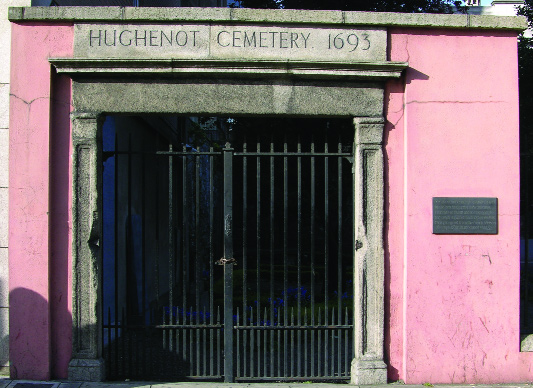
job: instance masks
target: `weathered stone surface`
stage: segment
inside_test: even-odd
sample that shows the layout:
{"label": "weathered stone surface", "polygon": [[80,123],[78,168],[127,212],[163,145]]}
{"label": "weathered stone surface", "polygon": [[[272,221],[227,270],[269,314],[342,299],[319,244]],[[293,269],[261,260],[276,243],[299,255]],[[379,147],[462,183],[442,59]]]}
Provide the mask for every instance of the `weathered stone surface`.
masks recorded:
{"label": "weathered stone surface", "polygon": [[355,134],[354,213],[354,219],[356,246],[354,272],[354,358],[351,368],[351,380],[353,384],[363,385],[372,384],[383,384],[387,382],[387,371],[384,360],[384,277],[383,219],[384,207],[383,152],[382,148],[384,121],[381,117],[371,118],[354,118]]}
{"label": "weathered stone surface", "polygon": [[210,27],[206,24],[185,25],[181,24],[163,25],[148,24],[144,25],[118,24],[111,25],[89,24],[77,24],[75,27],[74,48],[75,57],[95,58],[205,58],[209,56],[209,45]]}
{"label": "weathered stone surface", "polygon": [[357,385],[368,385],[387,384],[387,369],[386,364],[382,361],[359,360],[355,360],[352,362],[351,375],[351,383]]}
{"label": "weathered stone surface", "polygon": [[226,115],[263,114],[323,116],[347,117],[354,116],[374,116],[381,113],[383,104],[383,93],[382,86],[370,83],[364,84],[347,83],[339,84],[330,83],[324,84],[317,83],[275,82],[268,83],[238,82],[229,83],[187,80],[182,82],[154,84],[146,83],[97,83],[73,82],[74,102],[76,109],[127,113],[144,112],[186,114]]}
{"label": "weathered stone surface", "polygon": [[9,156],[9,128],[0,128],[0,188],[7,188],[9,184],[8,156]]}
{"label": "weathered stone surface", "polygon": [[68,379],[72,381],[103,381],[105,378],[105,364],[103,359],[74,359],[70,361],[68,369]]}
{"label": "weathered stone surface", "polygon": [[362,26],[432,27],[449,28],[469,28],[523,30],[527,28],[527,23],[525,17],[484,16],[432,14],[376,13],[363,12],[276,10],[221,9],[183,8],[133,8],[111,7],[32,7],[30,8],[9,8],[9,19],[13,21],[46,21],[111,22],[119,22],[132,23],[156,21],[197,22],[225,21],[232,22],[290,24],[294,23]]}
{"label": "weathered stone surface", "polygon": [[330,24],[340,24],[344,23],[344,12],[331,10],[332,11],[300,10],[291,9],[283,10],[261,9],[246,9],[232,9],[231,18],[232,20],[242,22],[254,22],[291,23],[307,23]]}
{"label": "weathered stone surface", "polygon": [[409,66],[407,62],[356,62],[342,61],[338,62],[285,60],[254,60],[250,61],[226,59],[187,59],[183,60],[167,59],[119,59],[97,58],[90,59],[84,58],[49,58],[59,74],[67,74],[74,79],[95,78],[112,75],[118,78],[132,78],[139,79],[143,77],[177,78],[184,79],[195,77],[210,78],[220,83],[223,79],[235,79],[240,77],[250,80],[287,80],[311,81],[321,80],[351,82],[363,80],[375,81],[401,77],[402,72]]}
{"label": "weathered stone surface", "polygon": [[231,18],[232,9],[228,8],[208,8],[190,7],[192,8],[182,7],[179,8],[180,12],[169,12],[169,8],[153,7],[154,8],[142,7],[128,7],[123,9],[123,20],[134,20],[138,21],[143,20],[174,21],[188,20],[195,21],[205,21],[230,20]]}
{"label": "weathered stone surface", "polygon": [[0,307],[0,370],[4,371],[8,370],[9,366],[9,307]]}
{"label": "weathered stone surface", "polygon": [[90,113],[72,113],[73,129],[72,135],[73,145],[73,233],[74,237],[72,250],[73,274],[73,306],[72,316],[73,320],[73,331],[72,335],[73,349],[73,358],[70,363],[68,372],[70,380],[87,381],[101,381],[105,378],[104,363],[101,358],[101,313],[100,309],[101,295],[101,274],[98,270],[101,266],[101,242],[102,224],[99,215],[102,210],[101,198],[99,194],[101,190],[101,122],[98,114]]}
{"label": "weathered stone surface", "polygon": [[449,14],[432,14],[418,13],[414,14],[408,13],[376,12],[345,12],[345,24],[370,25],[380,24],[392,26],[434,27],[451,28],[463,28],[468,26],[468,19],[467,15]]}
{"label": "weathered stone surface", "polygon": [[76,24],[75,29],[74,52],[76,57],[85,58],[148,58],[211,59],[284,60],[343,61],[355,62],[386,61],[387,34],[385,28],[345,28],[272,26],[213,24],[169,24],[165,25],[145,24],[141,25],[121,24]]}
{"label": "weathered stone surface", "polygon": [[[9,307],[9,298],[8,275],[8,248],[0,248],[0,307]],[[0,339],[8,335],[8,327],[0,326]],[[3,358],[0,352],[0,360]]]}
{"label": "weathered stone surface", "polygon": [[9,127],[9,83],[0,83],[0,129],[5,129]]}
{"label": "weathered stone surface", "polygon": [[521,338],[520,351],[523,352],[533,352],[533,335],[522,335]]}
{"label": "weathered stone surface", "polygon": [[0,187],[0,249],[8,246],[8,187]]}

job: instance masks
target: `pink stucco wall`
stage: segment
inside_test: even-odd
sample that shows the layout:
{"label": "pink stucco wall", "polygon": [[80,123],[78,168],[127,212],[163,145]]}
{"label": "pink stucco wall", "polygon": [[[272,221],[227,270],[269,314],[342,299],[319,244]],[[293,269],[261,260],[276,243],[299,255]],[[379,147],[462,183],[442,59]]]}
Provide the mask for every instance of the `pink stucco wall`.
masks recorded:
{"label": "pink stucco wall", "polygon": [[[515,33],[475,31],[475,36],[469,36],[469,32],[395,29],[391,33],[390,60],[410,62],[403,82],[392,82],[388,84],[386,150],[388,164],[387,206],[389,213],[386,237],[389,275],[387,315],[390,326],[388,349],[391,377],[403,379],[407,383],[478,383],[531,381],[531,354],[519,352],[519,178],[517,49]],[[498,197],[499,235],[432,235],[432,196]]]}
{"label": "pink stucco wall", "polygon": [[[71,314],[70,268],[68,259],[69,219],[68,182],[70,131],[70,80],[53,75],[48,58],[72,56],[73,26],[51,25],[22,25],[12,24],[12,37],[10,117],[9,244],[10,327],[10,347],[11,377],[33,379],[65,378],[71,350],[70,338]],[[62,162],[66,162],[51,174],[51,166],[58,166]]]}

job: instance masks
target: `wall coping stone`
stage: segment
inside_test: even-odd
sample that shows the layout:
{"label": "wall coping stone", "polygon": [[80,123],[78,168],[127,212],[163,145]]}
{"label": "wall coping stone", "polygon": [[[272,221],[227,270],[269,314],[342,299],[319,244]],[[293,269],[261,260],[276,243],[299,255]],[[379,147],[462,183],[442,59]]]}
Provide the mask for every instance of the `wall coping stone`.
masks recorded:
{"label": "wall coping stone", "polygon": [[222,22],[226,23],[289,24],[363,26],[412,27],[425,28],[474,29],[492,29],[521,31],[527,28],[526,18],[522,16],[496,16],[474,15],[375,12],[299,10],[248,9],[228,8],[191,8],[183,7],[179,8],[133,7],[78,7],[9,7],[8,19],[13,22],[29,22],[34,21],[45,22],[129,22],[133,23],[152,22]]}

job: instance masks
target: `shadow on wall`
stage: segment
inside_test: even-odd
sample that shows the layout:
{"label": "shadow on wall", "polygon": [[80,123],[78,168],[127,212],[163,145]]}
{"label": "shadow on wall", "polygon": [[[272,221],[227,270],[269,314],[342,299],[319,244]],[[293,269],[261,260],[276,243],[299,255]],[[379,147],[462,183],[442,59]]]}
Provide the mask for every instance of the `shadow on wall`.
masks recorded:
{"label": "shadow on wall", "polygon": [[[1,339],[2,348],[9,342],[11,364],[10,373],[12,379],[45,380],[55,379],[59,375],[66,376],[71,354],[72,332],[63,330],[64,342],[68,345],[68,349],[53,350],[59,345],[52,339],[50,331],[51,321],[50,307],[46,299],[34,291],[23,288],[18,288],[10,292],[10,306],[17,306],[10,311],[11,325],[10,336],[6,336]],[[185,376],[190,369],[190,365],[180,357],[178,353],[165,345],[164,334],[160,331],[145,332],[135,325],[131,327],[117,324],[113,333],[107,333],[109,341],[103,349],[103,355],[107,360],[107,367],[114,368],[115,372],[120,371],[119,375],[112,375],[107,377],[114,380],[124,376],[147,380],[161,380],[161,376],[168,380],[179,381],[186,380]],[[139,354],[143,354],[145,358],[140,368],[134,365]],[[8,359],[5,354],[0,356],[0,361],[6,363]],[[55,354],[63,353],[62,359],[56,359]]]}
{"label": "shadow on wall", "polygon": [[48,302],[40,295],[30,290],[23,288],[17,288],[10,292],[9,301],[10,306],[17,306],[14,308],[10,309],[10,329],[9,344],[11,365],[10,370],[11,378],[42,379],[45,377],[50,378],[49,365],[49,355],[46,349],[49,349],[49,341]]}

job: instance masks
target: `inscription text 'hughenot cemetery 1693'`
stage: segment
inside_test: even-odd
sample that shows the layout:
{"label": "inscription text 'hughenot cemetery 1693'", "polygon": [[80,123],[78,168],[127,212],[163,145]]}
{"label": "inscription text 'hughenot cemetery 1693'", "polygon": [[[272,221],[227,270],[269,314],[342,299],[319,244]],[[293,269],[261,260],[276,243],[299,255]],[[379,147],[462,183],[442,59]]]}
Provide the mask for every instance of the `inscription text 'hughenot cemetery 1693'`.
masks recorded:
{"label": "inscription text 'hughenot cemetery 1693'", "polygon": [[207,58],[234,59],[238,58],[253,59],[335,60],[357,60],[362,61],[385,60],[386,36],[384,29],[341,29],[263,26],[209,25],[99,25],[83,24],[77,26],[75,38],[75,55],[89,57],[128,58],[172,58],[203,59]]}

